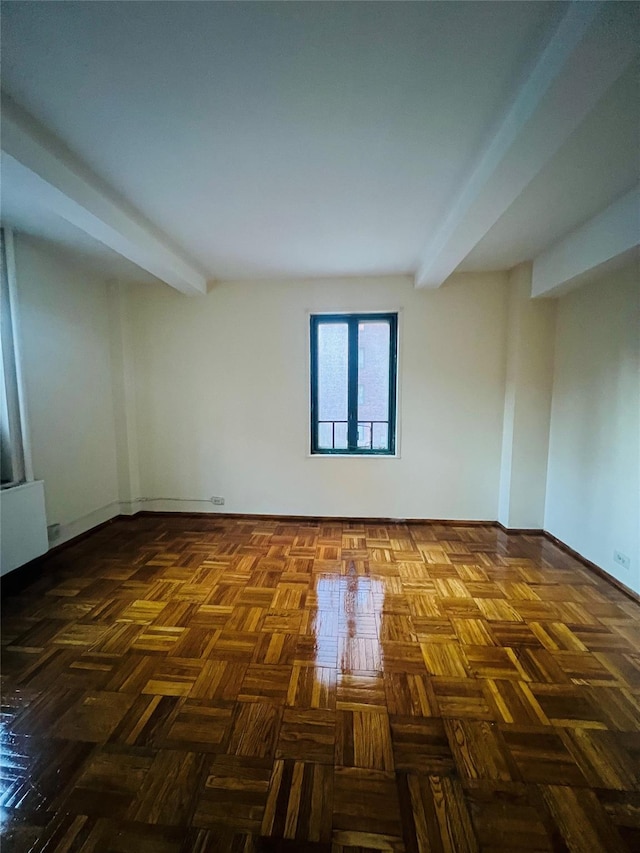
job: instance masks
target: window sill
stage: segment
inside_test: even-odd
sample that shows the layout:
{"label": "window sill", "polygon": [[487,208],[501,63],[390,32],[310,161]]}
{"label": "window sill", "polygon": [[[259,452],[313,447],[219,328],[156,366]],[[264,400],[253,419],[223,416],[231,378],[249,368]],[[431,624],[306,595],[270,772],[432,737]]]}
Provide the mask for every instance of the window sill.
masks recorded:
{"label": "window sill", "polygon": [[345,454],[331,453],[333,454],[313,453],[307,452],[306,457],[312,459],[360,459],[381,460],[397,460],[401,458],[400,453],[392,454],[355,454],[349,453]]}

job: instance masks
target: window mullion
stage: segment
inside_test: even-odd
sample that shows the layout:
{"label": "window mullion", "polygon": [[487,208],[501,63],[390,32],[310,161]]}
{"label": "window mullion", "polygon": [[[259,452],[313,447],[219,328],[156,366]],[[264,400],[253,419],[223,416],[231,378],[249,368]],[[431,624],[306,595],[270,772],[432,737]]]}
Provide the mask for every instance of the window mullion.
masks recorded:
{"label": "window mullion", "polygon": [[358,425],[357,421],[358,395],[358,317],[349,317],[348,330],[348,419],[347,440],[349,452],[357,449],[358,441]]}

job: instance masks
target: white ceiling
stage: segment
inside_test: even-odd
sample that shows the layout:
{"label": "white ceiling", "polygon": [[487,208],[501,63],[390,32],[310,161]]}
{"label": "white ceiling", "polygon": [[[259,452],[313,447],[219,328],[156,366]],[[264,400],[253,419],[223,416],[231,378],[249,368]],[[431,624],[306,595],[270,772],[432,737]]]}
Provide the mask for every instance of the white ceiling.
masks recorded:
{"label": "white ceiling", "polygon": [[50,210],[24,179],[23,175],[9,159],[2,157],[2,181],[1,208],[3,224],[10,224],[16,231],[28,234],[55,249],[61,249],[74,257],[78,264],[101,277],[148,283],[160,283],[158,279]]}
{"label": "white ceiling", "polygon": [[[13,99],[62,140],[70,150],[212,278],[378,274],[414,271],[426,241],[445,215],[479,154],[568,4],[559,2],[287,3],[213,3],[12,2],[4,4],[2,18],[3,86]],[[637,182],[637,81],[627,73],[464,261],[464,269],[504,268],[532,256]],[[46,233],[52,226],[35,208],[30,215],[23,204],[20,227]],[[2,209],[5,221],[16,215],[9,204]]]}
{"label": "white ceiling", "polygon": [[471,252],[460,267],[465,270],[509,269],[521,262],[533,258],[567,231],[579,226],[622,195],[637,182],[640,174],[640,87],[638,83],[638,65],[634,64],[617,82],[555,156]]}

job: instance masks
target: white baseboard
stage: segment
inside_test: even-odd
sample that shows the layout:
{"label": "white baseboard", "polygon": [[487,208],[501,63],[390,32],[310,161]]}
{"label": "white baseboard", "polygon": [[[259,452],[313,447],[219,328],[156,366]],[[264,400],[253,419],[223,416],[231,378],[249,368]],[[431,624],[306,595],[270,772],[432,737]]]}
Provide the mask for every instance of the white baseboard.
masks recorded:
{"label": "white baseboard", "polygon": [[49,549],[54,548],[72,539],[89,531],[95,527],[121,514],[121,506],[119,502],[115,501],[103,507],[99,508],[72,522],[65,524],[60,524],[59,535],[54,539],[49,542]]}
{"label": "white baseboard", "polygon": [[224,506],[213,505],[209,500],[192,500],[181,498],[162,498],[152,499],[141,498],[130,502],[120,502],[122,515],[133,515],[139,511],[152,512],[170,512],[219,514],[225,512]]}

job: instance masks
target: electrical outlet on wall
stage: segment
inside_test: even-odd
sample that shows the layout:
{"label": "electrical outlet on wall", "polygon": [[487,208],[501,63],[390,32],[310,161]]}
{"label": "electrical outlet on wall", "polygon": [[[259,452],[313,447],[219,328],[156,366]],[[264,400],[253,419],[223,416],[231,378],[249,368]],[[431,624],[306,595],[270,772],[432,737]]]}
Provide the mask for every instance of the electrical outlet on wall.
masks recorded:
{"label": "electrical outlet on wall", "polygon": [[225,500],[224,497],[214,496],[212,496],[210,500],[212,504],[221,506],[225,504]]}
{"label": "electrical outlet on wall", "polygon": [[614,550],[613,558],[615,563],[621,566],[629,571],[631,562],[629,557],[622,553],[616,550]]}

